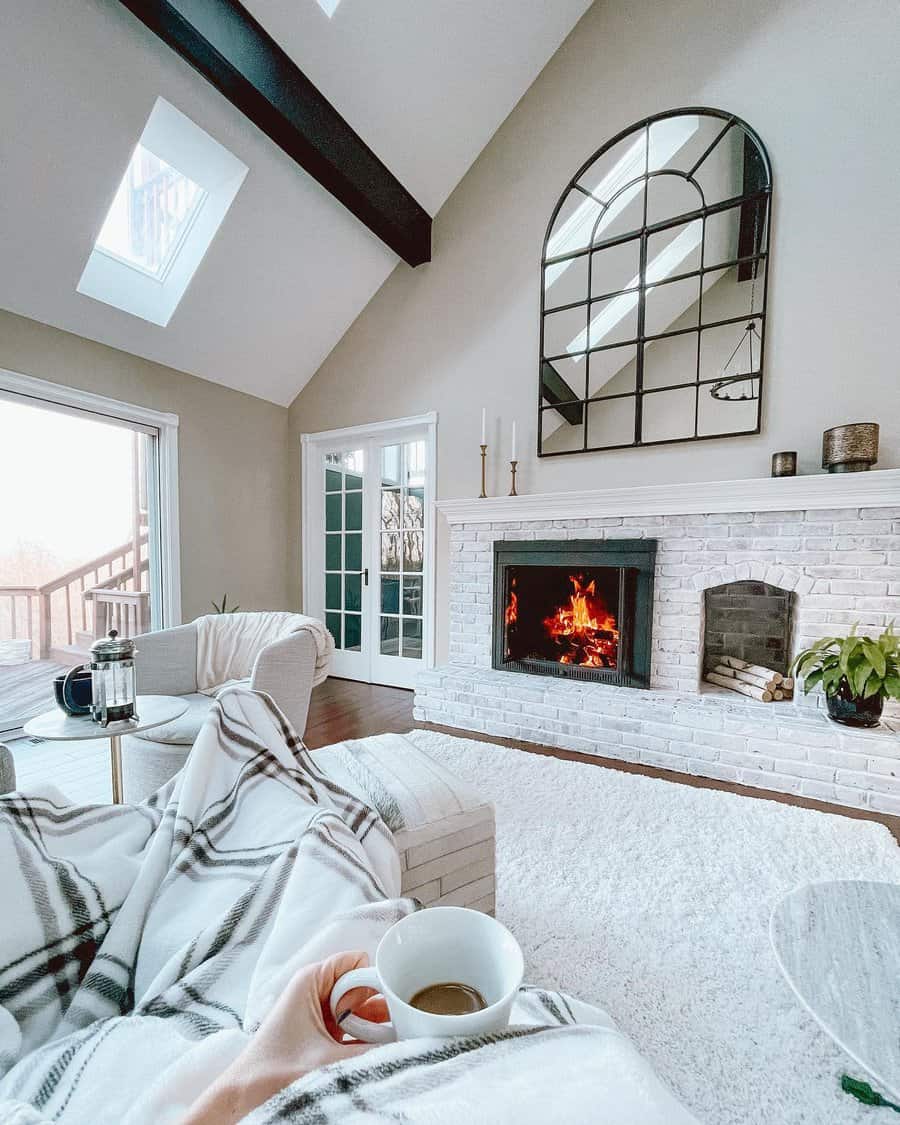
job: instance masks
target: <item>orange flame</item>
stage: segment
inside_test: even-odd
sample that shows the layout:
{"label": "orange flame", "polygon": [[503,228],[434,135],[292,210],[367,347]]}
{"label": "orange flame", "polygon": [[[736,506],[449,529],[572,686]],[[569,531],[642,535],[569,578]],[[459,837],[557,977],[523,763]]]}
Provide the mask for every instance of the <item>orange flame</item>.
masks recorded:
{"label": "orange flame", "polygon": [[505,623],[507,627],[515,624],[518,618],[518,597],[515,591],[515,579],[513,579],[511,585],[508,603],[505,609]]}
{"label": "orange flame", "polygon": [[559,663],[593,667],[616,667],[619,634],[615,617],[608,612],[602,598],[598,597],[594,580],[584,586],[581,576],[569,575],[574,591],[570,596],[568,605],[559,607],[554,615],[545,618],[544,625],[550,637],[564,650],[559,657]]}

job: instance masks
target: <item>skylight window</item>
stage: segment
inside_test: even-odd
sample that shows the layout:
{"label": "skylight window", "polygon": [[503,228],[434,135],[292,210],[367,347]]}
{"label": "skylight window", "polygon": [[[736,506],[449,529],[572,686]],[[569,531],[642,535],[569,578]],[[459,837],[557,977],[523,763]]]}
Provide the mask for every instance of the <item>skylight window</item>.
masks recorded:
{"label": "skylight window", "polygon": [[135,149],[95,245],[99,249],[159,279],[164,277],[190,226],[207,196],[207,192],[192,180],[139,143]]}
{"label": "skylight window", "polygon": [[317,0],[320,7],[330,19],[333,16],[339,5],[340,0]]}
{"label": "skylight window", "polygon": [[248,167],[192,121],[163,99],[158,98],[125,170],[79,282],[76,291],[160,326],[167,325],[211,244],[247,173]]}

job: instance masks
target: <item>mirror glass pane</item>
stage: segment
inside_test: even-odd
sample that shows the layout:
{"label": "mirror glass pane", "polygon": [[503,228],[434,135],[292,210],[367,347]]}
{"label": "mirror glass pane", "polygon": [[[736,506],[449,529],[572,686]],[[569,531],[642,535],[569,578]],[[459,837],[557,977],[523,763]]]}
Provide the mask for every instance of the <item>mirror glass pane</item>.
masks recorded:
{"label": "mirror glass pane", "polygon": [[764,182],[760,182],[759,154],[755,144],[739,127],[733,126],[720,138],[695,170],[694,177],[701,189],[707,207],[725,201],[754,193],[764,186]]}
{"label": "mirror glass pane", "polygon": [[703,299],[702,324],[707,325],[735,317],[748,317],[762,312],[765,294],[765,281],[763,272],[754,280],[753,273],[755,263],[751,261],[730,267],[707,271],[703,277]]}
{"label": "mirror glass pane", "polygon": [[654,176],[648,181],[647,196],[647,225],[651,227],[659,223],[668,223],[673,217],[687,214],[703,208],[703,197],[697,186],[681,174],[667,173]]}
{"label": "mirror glass pane", "polygon": [[[638,316],[639,296],[637,291],[630,291],[610,299],[593,302],[590,307],[589,336],[589,348],[605,347],[637,339],[638,332]],[[583,343],[583,337],[579,337],[579,343]]]}
{"label": "mirror glass pane", "polygon": [[672,441],[695,436],[695,408],[697,393],[696,386],[642,395],[642,426],[643,440],[647,442]]}
{"label": "mirror glass pane", "polygon": [[757,412],[757,402],[751,399],[726,402],[713,398],[708,387],[701,386],[698,403],[698,435],[703,436],[712,436],[722,434],[753,431],[756,426]]}
{"label": "mirror glass pane", "polygon": [[630,393],[636,391],[636,370],[637,344],[629,344],[624,346],[605,349],[591,353],[587,358],[589,366],[588,381],[589,397],[594,398]]}
{"label": "mirror glass pane", "polygon": [[544,269],[545,289],[545,308],[549,309],[571,303],[584,301],[588,288],[587,277],[590,255],[583,254],[577,257],[546,265]]}
{"label": "mirror glass pane", "polygon": [[699,323],[699,311],[700,277],[696,276],[691,278],[666,283],[648,287],[645,296],[645,335],[650,336],[697,327]]}
{"label": "mirror glass pane", "polygon": [[689,332],[646,342],[644,346],[642,388],[647,389],[655,389],[696,381],[697,365],[697,356],[699,336],[698,332]]}
{"label": "mirror glass pane", "polygon": [[[759,342],[760,322],[759,318],[748,320],[741,318],[737,322],[702,329],[700,336],[700,382],[734,378],[759,370],[760,354]],[[750,381],[745,381],[736,386],[735,394],[739,398],[750,393]]]}
{"label": "mirror glass pane", "polygon": [[640,284],[640,259],[641,239],[635,238],[595,252],[591,255],[591,297],[607,297],[617,294],[623,290],[636,289]]}
{"label": "mirror glass pane", "polygon": [[561,412],[555,409],[547,408],[541,411],[541,448],[543,453],[569,452],[582,449],[584,445],[584,404],[580,402]]}
{"label": "mirror glass pane", "polygon": [[547,314],[544,318],[544,355],[549,358],[568,355],[586,349],[587,305],[581,305],[577,307]]}
{"label": "mirror glass pane", "polygon": [[606,448],[633,444],[634,440],[636,399],[633,395],[624,398],[592,401],[588,406],[589,440],[590,448]]}

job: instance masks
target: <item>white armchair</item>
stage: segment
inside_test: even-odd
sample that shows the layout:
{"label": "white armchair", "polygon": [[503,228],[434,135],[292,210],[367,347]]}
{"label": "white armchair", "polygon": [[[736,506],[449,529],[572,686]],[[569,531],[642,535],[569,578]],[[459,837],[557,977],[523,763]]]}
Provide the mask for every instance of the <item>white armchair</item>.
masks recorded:
{"label": "white armchair", "polygon": [[[125,801],[133,803],[145,799],[181,768],[213,703],[213,698],[197,690],[197,627],[192,623],[135,637],[138,654],[135,662],[138,693],[180,696],[188,705],[187,711],[171,723],[123,738],[122,746]],[[316,642],[309,631],[300,630],[266,645],[256,655],[248,686],[271,696],[299,734],[304,733],[316,666]]]}

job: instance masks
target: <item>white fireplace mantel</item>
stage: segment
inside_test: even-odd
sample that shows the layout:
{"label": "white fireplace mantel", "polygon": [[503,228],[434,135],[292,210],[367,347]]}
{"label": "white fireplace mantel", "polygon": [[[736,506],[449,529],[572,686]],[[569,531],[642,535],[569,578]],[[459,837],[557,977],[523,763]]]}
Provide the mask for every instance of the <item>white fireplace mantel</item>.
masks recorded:
{"label": "white fireplace mantel", "polygon": [[436,506],[450,524],[488,522],[660,515],[804,510],[900,506],[900,468],[847,474],[819,474],[805,476],[657,485],[498,497],[437,500]]}

